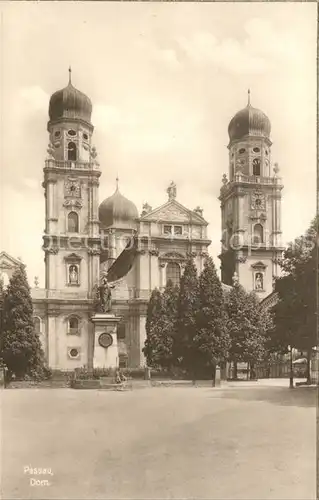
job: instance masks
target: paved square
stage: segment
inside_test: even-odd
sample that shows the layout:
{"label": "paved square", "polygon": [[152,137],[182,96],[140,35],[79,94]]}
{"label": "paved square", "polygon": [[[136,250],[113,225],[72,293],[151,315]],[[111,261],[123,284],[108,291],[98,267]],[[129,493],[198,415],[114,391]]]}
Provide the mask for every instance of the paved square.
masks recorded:
{"label": "paved square", "polygon": [[[192,499],[298,499],[306,500],[315,499],[315,403],[316,391],[311,388],[297,388],[292,391],[286,387],[239,383],[224,389],[214,389],[207,387],[154,388],[127,392],[79,391],[64,389],[34,389],[6,390],[1,392],[1,453],[2,499]],[[33,468],[51,469],[51,474],[35,475]]]}

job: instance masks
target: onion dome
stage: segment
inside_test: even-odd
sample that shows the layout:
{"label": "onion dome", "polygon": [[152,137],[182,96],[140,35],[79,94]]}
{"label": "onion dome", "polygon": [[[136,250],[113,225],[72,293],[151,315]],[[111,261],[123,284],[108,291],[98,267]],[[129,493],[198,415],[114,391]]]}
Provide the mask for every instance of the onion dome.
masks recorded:
{"label": "onion dome", "polygon": [[90,100],[86,95],[75,88],[71,82],[71,68],[69,68],[69,82],[66,87],[56,92],[51,96],[49,106],[49,117],[51,122],[53,122],[62,119],[77,119],[82,120],[90,124],[91,122],[92,104]]}
{"label": "onion dome", "polygon": [[116,190],[113,195],[109,197],[102,202],[99,207],[99,219],[103,227],[131,228],[135,228],[136,222],[137,217],[138,219],[138,212],[137,208],[133,202],[129,200],[121,194],[117,186]]}
{"label": "onion dome", "polygon": [[248,91],[248,103],[246,107],[238,112],[236,114],[231,120],[229,124],[228,131],[230,141],[239,140],[246,136],[256,136],[269,138],[271,130],[271,126],[269,118],[260,110],[251,106],[250,101],[250,91]]}

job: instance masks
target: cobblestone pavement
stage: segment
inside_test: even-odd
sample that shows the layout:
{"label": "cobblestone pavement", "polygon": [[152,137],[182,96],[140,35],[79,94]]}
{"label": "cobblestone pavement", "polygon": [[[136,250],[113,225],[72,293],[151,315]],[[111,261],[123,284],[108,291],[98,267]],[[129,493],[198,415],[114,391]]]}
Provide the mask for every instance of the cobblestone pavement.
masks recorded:
{"label": "cobblestone pavement", "polygon": [[[116,392],[62,389],[1,390],[1,479],[3,499],[200,499],[290,499],[311,500],[316,498],[315,489],[315,408],[316,388],[302,387],[290,391],[286,381],[231,384],[226,388],[194,387],[148,388],[140,391]],[[35,474],[34,468],[47,469],[43,474]]]}

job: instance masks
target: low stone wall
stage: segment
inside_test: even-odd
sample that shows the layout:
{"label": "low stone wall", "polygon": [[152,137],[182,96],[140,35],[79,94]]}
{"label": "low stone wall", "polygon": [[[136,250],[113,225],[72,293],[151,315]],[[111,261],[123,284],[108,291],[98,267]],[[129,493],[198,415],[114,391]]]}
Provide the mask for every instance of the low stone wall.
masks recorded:
{"label": "low stone wall", "polygon": [[12,382],[6,384],[5,388],[8,389],[12,389],[35,388],[68,388],[70,383],[66,380],[47,380],[45,381],[10,381]]}
{"label": "low stone wall", "polygon": [[96,379],[93,379],[89,380],[73,380],[70,385],[72,389],[99,389],[100,387],[100,380]]}

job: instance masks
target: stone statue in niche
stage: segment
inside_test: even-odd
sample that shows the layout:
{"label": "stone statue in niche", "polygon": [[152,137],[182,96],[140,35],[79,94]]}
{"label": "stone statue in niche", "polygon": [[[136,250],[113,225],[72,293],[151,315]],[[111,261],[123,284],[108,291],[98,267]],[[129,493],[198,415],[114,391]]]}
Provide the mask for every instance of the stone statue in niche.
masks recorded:
{"label": "stone statue in niche", "polygon": [[72,284],[78,284],[78,269],[76,265],[71,265],[69,268],[69,283]]}
{"label": "stone statue in niche", "polygon": [[261,273],[256,273],[255,278],[255,290],[263,290],[263,274]]}

